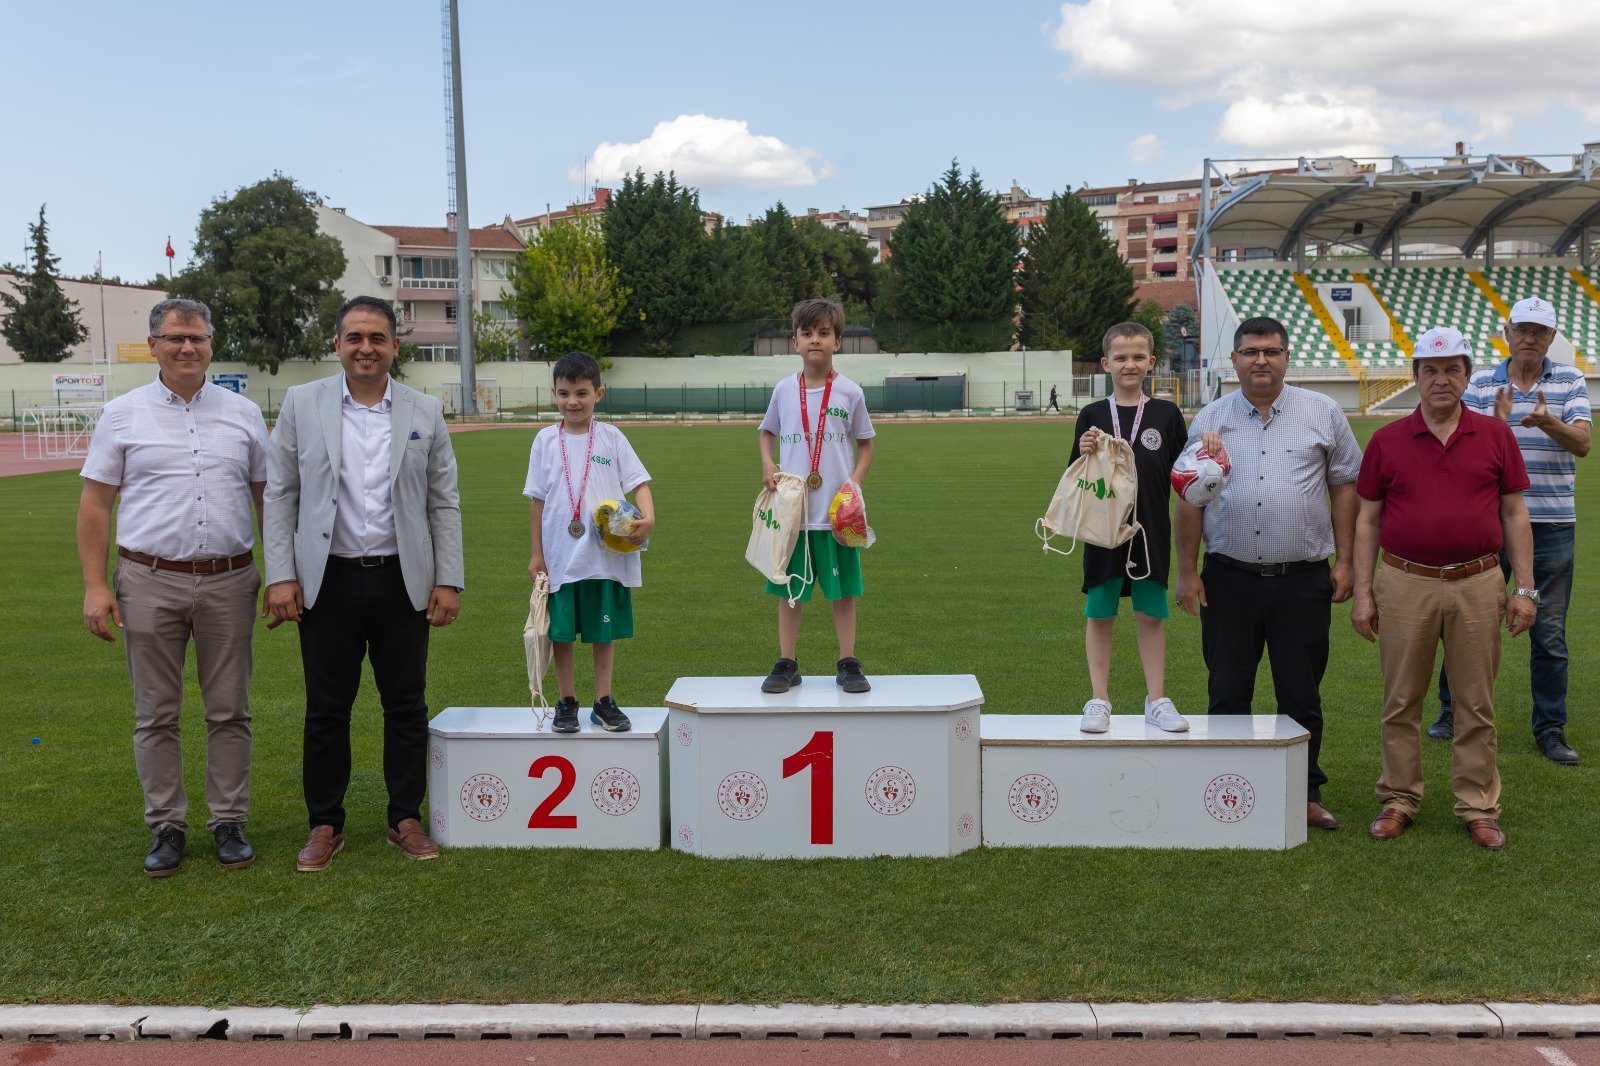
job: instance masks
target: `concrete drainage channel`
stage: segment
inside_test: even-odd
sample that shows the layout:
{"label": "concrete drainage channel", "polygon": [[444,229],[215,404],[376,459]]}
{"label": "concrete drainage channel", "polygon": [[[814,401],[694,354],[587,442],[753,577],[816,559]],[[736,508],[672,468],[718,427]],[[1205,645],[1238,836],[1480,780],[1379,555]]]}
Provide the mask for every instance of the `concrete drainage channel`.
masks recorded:
{"label": "concrete drainage channel", "polygon": [[1037,1003],[984,1006],[944,1005],[868,1006],[623,1005],[617,1004],[476,1006],[472,1005],[321,1006],[302,1012],[287,1008],[114,1007],[91,1005],[0,1006],[0,1043],[52,1041],[226,1041],[644,1039],[1125,1039],[1600,1039],[1600,1005],[1509,1004],[1415,1005],[1279,1004],[1117,1004]]}

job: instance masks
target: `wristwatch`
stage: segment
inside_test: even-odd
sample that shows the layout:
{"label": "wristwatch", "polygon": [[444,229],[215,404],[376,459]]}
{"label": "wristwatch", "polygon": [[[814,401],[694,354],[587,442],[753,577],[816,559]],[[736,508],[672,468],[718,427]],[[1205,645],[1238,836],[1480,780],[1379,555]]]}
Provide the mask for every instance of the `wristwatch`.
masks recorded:
{"label": "wristwatch", "polygon": [[1520,596],[1529,599],[1537,606],[1540,604],[1540,594],[1538,588],[1526,588],[1518,587],[1514,589],[1513,596]]}

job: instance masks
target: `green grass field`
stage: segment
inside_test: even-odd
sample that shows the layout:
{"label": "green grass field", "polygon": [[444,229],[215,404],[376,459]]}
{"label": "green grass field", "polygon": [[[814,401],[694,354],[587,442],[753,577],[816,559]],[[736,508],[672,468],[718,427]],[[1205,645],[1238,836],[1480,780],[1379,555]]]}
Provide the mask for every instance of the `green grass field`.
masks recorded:
{"label": "green grass field", "polygon": [[[1427,744],[1428,795],[1418,825],[1400,841],[1379,846],[1365,836],[1378,769],[1379,661],[1336,606],[1326,700],[1326,803],[1346,824],[1289,852],[981,849],[950,860],[707,861],[673,853],[456,850],[429,864],[409,863],[384,843],[378,707],[369,679],[359,704],[347,848],[327,874],[298,875],[292,861],[306,834],[299,782],[303,693],[296,636],[287,629],[257,632],[252,839],[262,858],[250,871],[220,871],[203,833],[179,876],[154,882],[139,873],[149,841],[131,754],[131,696],[121,652],[84,632],[73,529],[79,478],[62,472],[1,479],[0,794],[5,931],[0,958],[0,1002],[99,1001],[306,1005],[314,1002],[1186,1000],[1592,1000],[1600,995],[1600,922],[1593,908],[1600,730],[1594,726],[1595,569],[1581,564],[1571,614],[1573,741],[1587,762],[1574,770],[1545,762],[1528,737],[1527,640],[1508,641],[1498,692],[1508,849],[1495,855],[1472,847],[1450,809],[1446,745]],[[867,555],[859,653],[869,674],[975,672],[992,713],[1076,712],[1087,695],[1077,558],[1044,557],[1031,531],[1063,469],[1070,424],[886,424],[866,495],[879,542]],[[657,705],[680,674],[764,674],[776,654],[775,607],[742,557],[758,477],[753,427],[665,426],[628,431],[652,474],[660,522],[635,602],[639,637],[618,647],[617,694],[623,705]],[[527,510],[520,493],[531,432],[521,429],[458,434],[469,585],[461,622],[433,638],[430,704],[521,705],[527,697],[519,635],[527,600]],[[1169,693],[1190,714],[1206,706],[1198,622],[1175,610],[1169,633]],[[1131,622],[1119,623],[1112,696],[1130,711],[1143,693]],[[186,734],[193,822],[203,824],[203,730],[192,680]],[[813,610],[802,637],[801,663],[823,673],[835,655],[826,611]],[[1580,476],[1580,512],[1596,515],[1600,478]],[[1579,524],[1581,560],[1596,550],[1600,524]],[[1257,708],[1273,708],[1263,670]]]}

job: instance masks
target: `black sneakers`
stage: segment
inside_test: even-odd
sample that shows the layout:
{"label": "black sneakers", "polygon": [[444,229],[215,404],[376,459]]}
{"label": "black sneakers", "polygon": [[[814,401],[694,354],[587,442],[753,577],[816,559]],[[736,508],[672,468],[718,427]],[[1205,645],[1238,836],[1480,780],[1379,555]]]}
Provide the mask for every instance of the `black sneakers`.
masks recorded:
{"label": "black sneakers", "polygon": [[608,695],[600,698],[593,707],[591,714],[591,721],[602,726],[605,730],[613,732],[623,732],[631,730],[631,722],[612,697]]}
{"label": "black sneakers", "polygon": [[1427,737],[1434,739],[1452,739],[1454,735],[1453,711],[1449,709],[1441,709],[1437,718],[1429,727],[1427,731]]}
{"label": "black sneakers", "polygon": [[871,687],[864,675],[859,661],[853,657],[848,657],[838,660],[836,682],[846,693],[865,693],[870,691]]}
{"label": "black sneakers", "polygon": [[155,830],[153,845],[144,862],[144,873],[150,877],[164,877],[176,874],[181,864],[186,846],[186,834],[182,831],[168,826]]}
{"label": "black sneakers", "polygon": [[226,869],[243,869],[252,865],[256,857],[254,851],[244,837],[240,823],[228,822],[217,825],[213,832],[216,844],[216,853],[219,864]]}
{"label": "black sneakers", "polygon": [[554,718],[551,727],[552,731],[558,733],[577,733],[580,729],[578,714],[579,705],[576,697],[562,697],[556,705]]}
{"label": "black sneakers", "polygon": [[1578,765],[1580,761],[1578,753],[1567,744],[1564,734],[1564,729],[1558,727],[1547,730],[1536,738],[1536,743],[1542,754],[1551,761],[1561,765]]}
{"label": "black sneakers", "polygon": [[770,674],[763,682],[761,687],[762,693],[777,694],[787,692],[790,688],[800,685],[802,681],[796,660],[781,657],[775,664]]}

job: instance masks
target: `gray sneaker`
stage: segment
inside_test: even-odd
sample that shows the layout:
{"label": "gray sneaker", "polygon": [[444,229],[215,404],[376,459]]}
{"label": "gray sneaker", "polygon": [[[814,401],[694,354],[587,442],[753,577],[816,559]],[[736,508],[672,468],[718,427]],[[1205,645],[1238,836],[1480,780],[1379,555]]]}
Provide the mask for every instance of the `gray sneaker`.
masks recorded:
{"label": "gray sneaker", "polygon": [[1147,698],[1144,707],[1144,719],[1146,723],[1157,726],[1161,730],[1169,732],[1186,732],[1190,728],[1187,720],[1177,712],[1171,699],[1162,697],[1152,701]]}
{"label": "gray sneaker", "polygon": [[1105,733],[1109,729],[1112,706],[1109,701],[1096,698],[1092,698],[1083,706],[1080,724],[1080,731],[1090,733]]}

